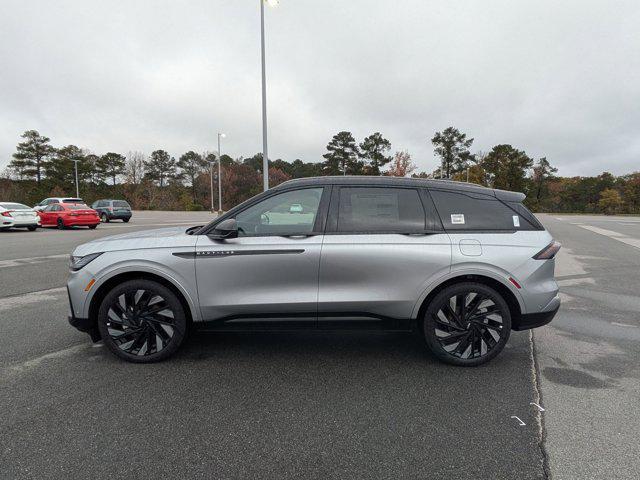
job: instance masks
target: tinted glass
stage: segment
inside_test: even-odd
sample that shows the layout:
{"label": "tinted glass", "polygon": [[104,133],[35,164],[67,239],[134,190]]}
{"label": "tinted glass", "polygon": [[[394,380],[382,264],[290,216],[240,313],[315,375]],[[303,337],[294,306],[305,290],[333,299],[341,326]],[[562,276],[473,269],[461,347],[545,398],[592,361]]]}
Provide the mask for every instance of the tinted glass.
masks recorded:
{"label": "tinted glass", "polygon": [[57,211],[61,211],[64,209],[60,205],[56,203],[57,204],[52,204],[49,208],[51,209],[49,210],[55,212]]}
{"label": "tinted glass", "polygon": [[83,204],[75,204],[73,205],[66,205],[66,209],[71,210],[85,210],[90,208],[87,205]]}
{"label": "tinted glass", "polygon": [[417,190],[400,188],[368,187],[342,187],[340,191],[338,214],[338,232],[413,232],[425,230],[425,212]]}
{"label": "tinted glass", "polygon": [[239,236],[284,235],[307,234],[312,233],[317,215],[323,188],[310,188],[282,193],[268,198],[257,204],[250,207],[236,215],[236,219],[239,230]]}
{"label": "tinted glass", "polygon": [[490,195],[431,190],[431,194],[446,230],[476,230],[480,231],[503,230],[509,231],[518,230],[529,230],[536,229],[527,219],[501,201]]}
{"label": "tinted glass", "polygon": [[130,205],[125,201],[113,201],[113,207],[116,208],[130,209]]}
{"label": "tinted glass", "polygon": [[66,198],[62,200],[62,203],[83,203],[83,200],[79,198]]}

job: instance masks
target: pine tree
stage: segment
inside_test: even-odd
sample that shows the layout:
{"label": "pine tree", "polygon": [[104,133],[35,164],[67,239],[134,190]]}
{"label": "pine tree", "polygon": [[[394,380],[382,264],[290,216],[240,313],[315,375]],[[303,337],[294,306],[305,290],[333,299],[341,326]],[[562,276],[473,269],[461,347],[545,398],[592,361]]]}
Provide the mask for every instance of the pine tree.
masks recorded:
{"label": "pine tree", "polygon": [[328,153],[324,154],[325,162],[323,162],[322,170],[324,175],[332,175],[361,174],[364,166],[363,162],[358,159],[359,153],[358,147],[352,134],[347,131],[342,131],[332,137],[331,142],[326,146]]}
{"label": "pine tree", "polygon": [[120,154],[112,152],[109,152],[99,157],[96,163],[96,167],[100,176],[111,179],[114,186],[116,185],[117,177],[125,173],[125,164],[126,160],[124,156]]}
{"label": "pine tree", "polygon": [[364,167],[364,173],[370,175],[381,175],[381,168],[393,160],[391,156],[385,154],[391,149],[391,143],[378,132],[377,132],[367,137],[366,137],[360,145],[360,157],[367,163]]}
{"label": "pine tree", "polygon": [[50,140],[47,136],[42,136],[35,130],[27,130],[20,136],[26,140],[18,144],[16,148],[17,152],[13,154],[13,159],[9,166],[12,169],[22,178],[36,178],[38,185],[40,185],[42,178],[42,174],[50,157],[54,154],[55,150],[50,144]]}
{"label": "pine tree", "polygon": [[442,168],[446,178],[450,178],[455,173],[465,170],[474,157],[469,150],[474,140],[473,138],[467,139],[466,135],[453,127],[449,127],[441,132],[437,132],[431,140],[434,147],[434,151],[441,160]]}
{"label": "pine tree", "polygon": [[176,163],[175,158],[171,157],[168,152],[161,150],[155,150],[150,156],[149,160],[145,161],[145,172],[146,177],[153,181],[157,181],[160,187],[164,187],[168,180],[176,178]]}

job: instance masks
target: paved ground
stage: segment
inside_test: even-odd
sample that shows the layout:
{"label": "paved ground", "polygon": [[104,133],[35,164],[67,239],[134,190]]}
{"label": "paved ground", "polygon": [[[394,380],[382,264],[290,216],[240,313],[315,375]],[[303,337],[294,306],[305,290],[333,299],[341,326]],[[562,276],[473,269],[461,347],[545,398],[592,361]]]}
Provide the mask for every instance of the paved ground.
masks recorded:
{"label": "paved ground", "polygon": [[[65,282],[68,252],[76,245],[98,236],[176,224],[187,225],[205,223],[209,214],[138,212],[130,224],[112,223],[89,230],[0,233],[0,478],[148,477],[231,478],[514,478],[629,478],[638,477],[638,363],[640,344],[640,299],[637,294],[640,276],[640,218],[541,216],[543,221],[564,246],[558,267],[565,303],[555,323],[534,333],[514,333],[505,352],[488,365],[475,369],[452,368],[438,363],[427,354],[419,341],[410,335],[350,334],[206,335],[191,340],[174,360],[150,366],[123,363],[67,325]],[[547,410],[541,414],[531,402],[541,403]]]}

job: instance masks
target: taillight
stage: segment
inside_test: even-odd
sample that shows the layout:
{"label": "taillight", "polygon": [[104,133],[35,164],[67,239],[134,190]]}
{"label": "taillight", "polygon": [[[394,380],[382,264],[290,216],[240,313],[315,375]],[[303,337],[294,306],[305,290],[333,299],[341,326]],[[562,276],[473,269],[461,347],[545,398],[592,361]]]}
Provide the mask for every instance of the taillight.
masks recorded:
{"label": "taillight", "polygon": [[561,246],[560,242],[553,241],[543,249],[531,258],[538,260],[552,259],[557,253],[560,250]]}
{"label": "taillight", "polygon": [[7,217],[12,217],[11,213],[13,212],[11,211],[5,211],[7,212],[2,212],[2,214],[0,215]]}

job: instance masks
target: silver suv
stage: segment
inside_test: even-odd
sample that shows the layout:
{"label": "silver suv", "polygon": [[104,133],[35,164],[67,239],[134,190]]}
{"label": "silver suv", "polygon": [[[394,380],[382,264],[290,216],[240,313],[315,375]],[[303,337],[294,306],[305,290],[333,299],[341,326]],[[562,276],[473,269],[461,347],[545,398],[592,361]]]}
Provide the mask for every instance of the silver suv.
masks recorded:
{"label": "silver suv", "polygon": [[512,330],[530,329],[550,322],[559,308],[558,288],[554,278],[554,257],[560,246],[522,204],[523,194],[446,181],[381,177],[325,177],[290,180],[241,204],[206,226],[161,229],[102,238],[77,247],[71,257],[68,288],[71,307],[70,324],[104,343],[118,357],[135,362],[153,362],[174,354],[191,330],[228,331],[253,330],[343,330],[364,329],[420,332],[434,356],[454,365],[475,366],[494,358],[504,347]]}

